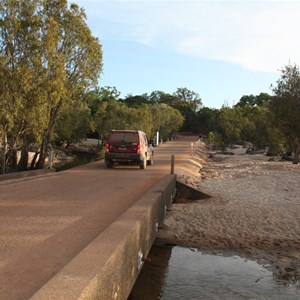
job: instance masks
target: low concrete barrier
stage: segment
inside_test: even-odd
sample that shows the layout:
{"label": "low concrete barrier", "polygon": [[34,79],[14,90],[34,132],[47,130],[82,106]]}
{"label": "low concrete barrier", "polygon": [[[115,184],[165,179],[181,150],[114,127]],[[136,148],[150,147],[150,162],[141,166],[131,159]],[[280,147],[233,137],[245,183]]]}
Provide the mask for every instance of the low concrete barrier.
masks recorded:
{"label": "low concrete barrier", "polygon": [[5,174],[0,174],[0,181],[9,180],[20,179],[29,177],[42,175],[50,173],[55,172],[55,169],[48,169],[44,168],[46,169],[41,169],[26,171],[9,173]]}
{"label": "low concrete barrier", "polygon": [[67,265],[35,294],[31,298],[32,300],[69,299],[90,299],[105,300],[116,299],[125,300],[127,299],[154,241],[159,223],[163,220],[166,210],[171,204],[175,196],[176,186],[176,175],[170,174],[165,177],[145,194],[129,209],[123,214],[103,232],[97,237],[84,249]]}

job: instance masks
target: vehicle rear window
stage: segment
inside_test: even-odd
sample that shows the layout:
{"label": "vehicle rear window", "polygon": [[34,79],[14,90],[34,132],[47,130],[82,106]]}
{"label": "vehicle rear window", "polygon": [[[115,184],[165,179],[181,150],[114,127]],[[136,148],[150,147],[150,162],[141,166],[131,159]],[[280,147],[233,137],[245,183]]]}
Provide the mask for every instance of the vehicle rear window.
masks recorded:
{"label": "vehicle rear window", "polygon": [[109,142],[117,142],[134,143],[138,143],[138,133],[129,133],[118,132],[110,134],[108,141]]}

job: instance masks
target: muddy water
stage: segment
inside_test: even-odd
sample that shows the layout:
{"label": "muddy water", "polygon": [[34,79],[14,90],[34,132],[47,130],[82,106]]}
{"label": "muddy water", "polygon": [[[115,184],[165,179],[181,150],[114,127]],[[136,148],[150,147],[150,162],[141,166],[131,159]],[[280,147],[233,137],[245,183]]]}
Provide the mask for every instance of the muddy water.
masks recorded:
{"label": "muddy water", "polygon": [[286,282],[278,280],[268,268],[268,266],[259,265],[254,261],[244,259],[238,256],[233,256],[215,255],[201,252],[196,249],[192,249],[179,247],[163,246],[154,245],[149,254],[150,262],[145,263],[141,272],[131,293],[129,300],[156,300],[160,299],[167,300],[193,300],[226,299],[235,300],[252,299],[293,300],[300,299],[300,282]]}

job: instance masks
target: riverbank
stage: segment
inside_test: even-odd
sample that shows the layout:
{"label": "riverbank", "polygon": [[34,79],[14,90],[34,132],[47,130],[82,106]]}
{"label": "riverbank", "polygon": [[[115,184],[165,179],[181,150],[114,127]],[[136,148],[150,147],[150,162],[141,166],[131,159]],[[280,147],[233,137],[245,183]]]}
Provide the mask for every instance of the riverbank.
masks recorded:
{"label": "riverbank", "polygon": [[249,259],[254,259],[268,267],[273,272],[275,279],[281,281],[294,282],[299,281],[300,273],[300,187],[299,183],[300,173],[300,165],[294,165],[290,162],[274,161],[268,161],[269,158],[261,154],[257,155],[248,155],[245,148],[232,149],[233,155],[218,154],[208,159],[208,153],[204,143],[198,143],[198,153],[207,157],[206,161],[199,167],[199,173],[193,172],[188,173],[183,172],[178,175],[178,181],[209,196],[205,199],[195,200],[181,199],[180,203],[173,203],[157,235],[157,242],[173,244],[192,247],[213,252],[220,252],[225,255],[236,254]]}

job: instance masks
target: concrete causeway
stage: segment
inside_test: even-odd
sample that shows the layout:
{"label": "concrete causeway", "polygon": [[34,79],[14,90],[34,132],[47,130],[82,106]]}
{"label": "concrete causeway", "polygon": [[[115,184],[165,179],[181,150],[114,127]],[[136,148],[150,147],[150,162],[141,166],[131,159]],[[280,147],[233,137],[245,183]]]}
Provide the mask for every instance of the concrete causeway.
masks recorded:
{"label": "concrete causeway", "polygon": [[[155,148],[155,164],[142,171],[136,166],[119,166],[113,169],[106,169],[103,160],[59,173],[52,173],[15,179],[0,180],[0,300],[18,299],[104,299],[127,299],[133,285],[153,243],[158,226],[162,219],[175,194],[176,180],[176,173],[189,168],[197,170],[197,165],[191,164],[190,143],[196,138],[191,137],[165,143]],[[175,155],[175,174],[170,174],[171,155]]]}

